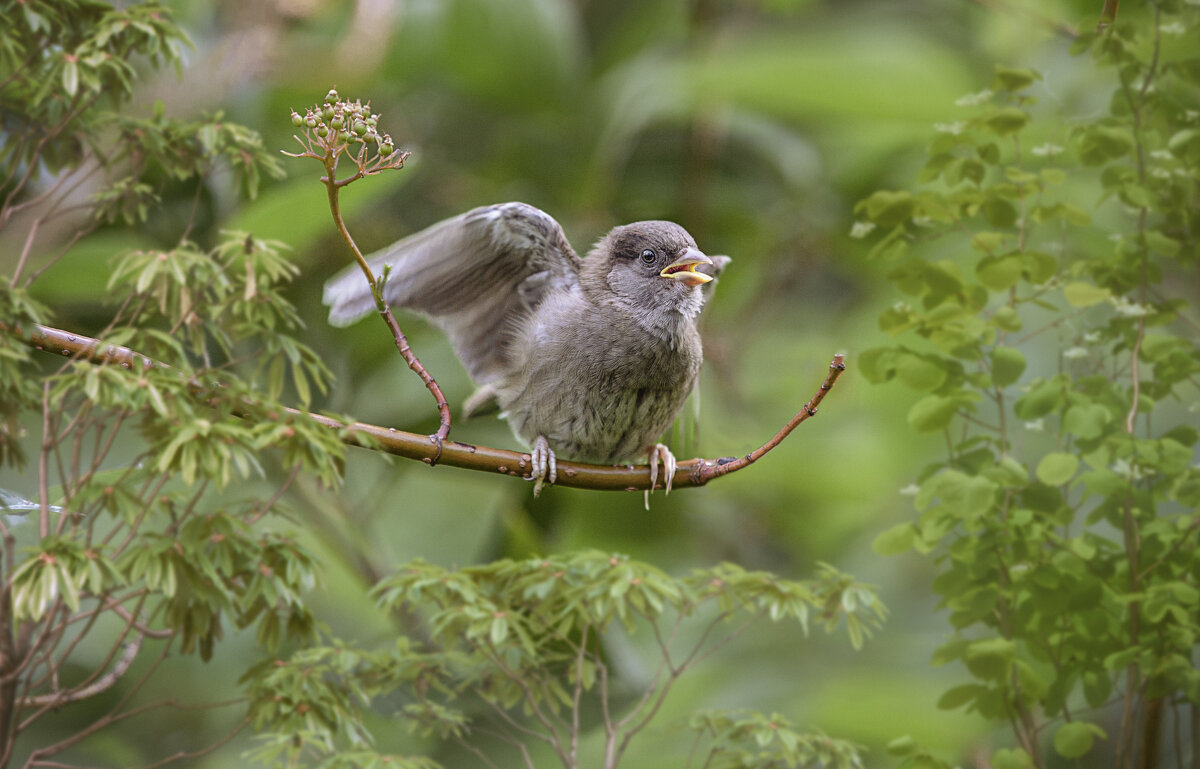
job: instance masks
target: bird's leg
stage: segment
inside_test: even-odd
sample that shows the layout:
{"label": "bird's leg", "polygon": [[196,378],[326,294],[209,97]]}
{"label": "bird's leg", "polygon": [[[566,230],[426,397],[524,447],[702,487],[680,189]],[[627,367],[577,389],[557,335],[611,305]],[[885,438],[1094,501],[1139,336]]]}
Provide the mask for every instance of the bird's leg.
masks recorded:
{"label": "bird's leg", "polygon": [[534,481],[534,496],[538,497],[546,481],[551,484],[555,483],[557,475],[556,456],[544,436],[538,435],[532,448],[531,455],[531,476]]}
{"label": "bird's leg", "polygon": [[665,444],[657,443],[648,451],[650,471],[650,487],[645,494],[646,509],[649,510],[649,495],[655,486],[658,478],[658,465],[661,458],[664,469],[664,475],[665,493],[669,494],[676,471],[677,463],[673,454]]}

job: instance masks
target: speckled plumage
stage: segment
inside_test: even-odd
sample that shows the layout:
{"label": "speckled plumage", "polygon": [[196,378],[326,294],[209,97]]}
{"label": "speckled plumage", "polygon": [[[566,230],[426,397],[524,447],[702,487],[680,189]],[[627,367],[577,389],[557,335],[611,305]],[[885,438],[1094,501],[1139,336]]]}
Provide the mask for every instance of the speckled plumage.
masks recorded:
{"label": "speckled plumage", "polygon": [[[727,257],[704,258],[685,229],[671,222],[649,221],[617,227],[597,243],[586,259],[579,259],[553,218],[536,208],[517,202],[474,209],[402,240],[370,258],[375,271],[390,262],[393,271],[384,292],[388,303],[425,313],[448,334],[461,360],[481,390],[468,401],[468,411],[494,400],[519,439],[535,449],[540,435],[558,456],[586,462],[615,463],[646,455],[673,421],[696,382],[702,359],[701,341],[695,325],[706,295],[699,284],[705,276],[664,274],[666,266],[694,260],[710,276],[727,264]],[[324,292],[333,324],[346,324],[374,309],[366,282],[356,268],[330,280]]]}

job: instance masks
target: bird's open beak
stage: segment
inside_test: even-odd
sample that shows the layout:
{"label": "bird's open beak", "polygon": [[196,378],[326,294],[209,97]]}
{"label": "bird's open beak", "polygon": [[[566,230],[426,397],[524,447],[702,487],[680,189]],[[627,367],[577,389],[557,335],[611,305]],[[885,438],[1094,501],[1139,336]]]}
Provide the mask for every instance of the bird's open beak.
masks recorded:
{"label": "bird's open beak", "polygon": [[687,247],[676,260],[664,268],[660,273],[661,277],[679,281],[689,287],[701,285],[712,280],[712,276],[696,271],[698,265],[709,265],[713,264],[712,260],[697,249]]}

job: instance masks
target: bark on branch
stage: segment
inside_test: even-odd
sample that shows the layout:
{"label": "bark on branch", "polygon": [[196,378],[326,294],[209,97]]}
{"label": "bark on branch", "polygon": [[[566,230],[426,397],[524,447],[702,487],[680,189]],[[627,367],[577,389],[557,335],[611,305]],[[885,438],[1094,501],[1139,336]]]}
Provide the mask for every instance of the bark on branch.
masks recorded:
{"label": "bark on branch", "polygon": [[[415,460],[519,477],[528,477],[531,465],[530,454],[448,440],[439,445],[436,436],[422,435],[359,422],[347,422],[328,416],[287,408],[289,414],[314,421],[341,432],[343,442]],[[674,489],[698,486],[751,465],[777,446],[799,425],[817,413],[817,408],[845,368],[844,356],[839,353],[833,357],[828,374],[813,397],[769,440],[757,449],[740,457],[696,458],[680,462],[673,483]],[[9,328],[0,322],[0,330],[12,334],[35,349],[100,364],[120,365],[125,368],[170,368],[129,348],[105,344],[96,339],[41,325],[30,328]],[[649,467],[645,465],[606,466],[559,461],[557,486],[602,490],[646,491],[650,485]],[[196,390],[209,390],[197,383]]]}

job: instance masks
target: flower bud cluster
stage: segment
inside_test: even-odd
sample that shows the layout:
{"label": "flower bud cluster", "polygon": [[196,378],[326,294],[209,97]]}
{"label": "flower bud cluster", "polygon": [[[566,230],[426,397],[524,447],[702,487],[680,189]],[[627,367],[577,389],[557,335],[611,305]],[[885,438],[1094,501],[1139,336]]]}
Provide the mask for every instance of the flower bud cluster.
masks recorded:
{"label": "flower bud cluster", "polygon": [[302,115],[293,109],[290,120],[295,127],[304,129],[317,137],[321,143],[329,147],[334,147],[352,142],[359,142],[377,147],[377,153],[382,159],[391,156],[396,148],[389,134],[378,132],[379,115],[371,112],[369,104],[365,105],[358,100],[342,100],[335,89],[331,89],[325,96],[323,104],[308,107]]}

